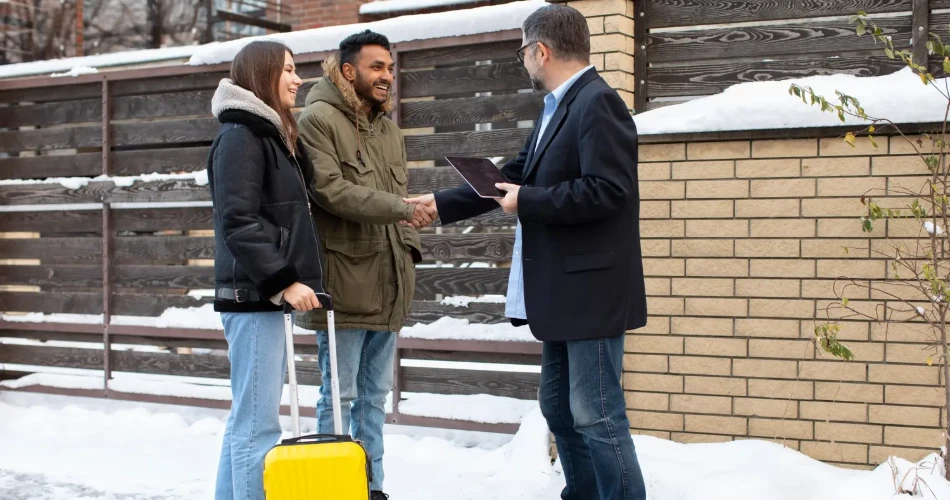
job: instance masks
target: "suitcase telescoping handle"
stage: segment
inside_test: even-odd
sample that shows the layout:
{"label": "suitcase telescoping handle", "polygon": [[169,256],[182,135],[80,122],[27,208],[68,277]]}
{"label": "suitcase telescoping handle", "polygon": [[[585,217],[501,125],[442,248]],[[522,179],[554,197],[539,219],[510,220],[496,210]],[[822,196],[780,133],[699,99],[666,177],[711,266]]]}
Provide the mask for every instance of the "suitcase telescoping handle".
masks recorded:
{"label": "suitcase telescoping handle", "polygon": [[[327,315],[331,377],[332,402],[334,421],[334,433],[338,435],[342,434],[341,411],[340,407],[339,386],[337,371],[336,340],[334,311],[332,297],[324,293],[315,293]],[[300,437],[298,387],[296,378],[293,339],[293,321],[292,316],[293,306],[285,301],[283,307],[285,330],[285,341],[287,353],[288,378],[290,395],[292,434],[294,438]]]}

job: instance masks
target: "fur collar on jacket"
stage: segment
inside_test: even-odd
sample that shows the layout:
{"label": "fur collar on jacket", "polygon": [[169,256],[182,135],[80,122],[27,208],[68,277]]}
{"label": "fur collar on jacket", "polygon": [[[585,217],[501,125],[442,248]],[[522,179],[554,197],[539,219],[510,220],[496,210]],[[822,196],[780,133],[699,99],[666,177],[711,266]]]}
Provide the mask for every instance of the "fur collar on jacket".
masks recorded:
{"label": "fur collar on jacket", "polygon": [[[276,111],[261,100],[252,92],[237,85],[229,78],[225,78],[220,81],[212,99],[212,114],[221,121],[238,121],[231,119],[234,114],[228,111],[243,111],[262,119],[274,126],[282,142],[290,149],[288,139],[279,115]],[[259,135],[271,135],[263,134],[258,130],[254,131]]]}

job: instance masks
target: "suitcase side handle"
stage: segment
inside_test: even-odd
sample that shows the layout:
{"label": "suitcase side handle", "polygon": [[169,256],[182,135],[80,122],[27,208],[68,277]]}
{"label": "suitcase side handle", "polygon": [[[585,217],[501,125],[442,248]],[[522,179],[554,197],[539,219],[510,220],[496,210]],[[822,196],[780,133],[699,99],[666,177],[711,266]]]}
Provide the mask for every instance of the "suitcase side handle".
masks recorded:
{"label": "suitcase side handle", "polygon": [[[333,311],[333,302],[332,298],[329,294],[316,292],[315,294],[320,302],[322,309],[328,311]],[[288,314],[292,313],[294,309],[292,305],[284,300],[283,307],[283,313]]]}

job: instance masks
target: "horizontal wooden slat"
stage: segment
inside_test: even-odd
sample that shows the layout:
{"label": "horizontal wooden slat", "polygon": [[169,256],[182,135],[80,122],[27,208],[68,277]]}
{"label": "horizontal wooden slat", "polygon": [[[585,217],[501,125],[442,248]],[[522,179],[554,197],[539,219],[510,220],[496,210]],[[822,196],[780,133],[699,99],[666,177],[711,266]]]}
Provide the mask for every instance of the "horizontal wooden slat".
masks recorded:
{"label": "horizontal wooden slat", "polygon": [[506,156],[513,156],[518,153],[531,133],[532,129],[528,128],[487,131],[475,131],[444,133],[422,136],[409,136],[405,138],[408,160],[413,161],[441,159],[446,156],[478,156],[483,157]]}
{"label": "horizontal wooden slat", "polygon": [[[747,26],[675,32],[652,33],[648,35],[647,48],[648,56],[651,61],[691,61],[708,59],[775,56],[780,55],[834,53],[845,51],[870,50],[876,55],[881,53],[880,43],[876,46],[871,36],[856,36],[854,25],[845,20],[837,21],[779,26]],[[909,18],[875,19],[876,24],[883,30],[883,34],[892,36],[895,47],[905,47],[909,44],[911,24]]]}
{"label": "horizontal wooden slat", "polygon": [[112,313],[118,315],[143,316],[158,316],[171,307],[180,308],[199,307],[206,303],[210,303],[213,299],[209,298],[196,299],[186,295],[158,295],[146,293],[136,293],[132,294],[114,293],[112,299]]}
{"label": "horizontal wooden slat", "polygon": [[169,173],[188,172],[206,169],[210,150],[210,146],[195,146],[193,147],[173,147],[154,150],[155,149],[123,151],[116,151],[112,153],[111,174],[119,176],[126,175],[139,175],[153,173]]}
{"label": "horizontal wooden slat", "polygon": [[[0,311],[15,312],[61,313],[74,314],[102,314],[102,294],[89,292],[60,292],[52,293],[30,292],[12,292],[0,291]],[[5,333],[0,330],[0,337]]]}
{"label": "horizontal wooden slat", "polygon": [[483,353],[459,351],[432,351],[408,349],[403,351],[400,355],[402,359],[411,359],[433,361],[464,362],[512,364],[521,365],[540,365],[541,359],[540,355],[499,353]]}
{"label": "horizontal wooden slat", "polygon": [[27,102],[41,103],[48,102],[69,101],[71,100],[93,98],[101,98],[101,94],[102,84],[98,82],[94,83],[74,84],[64,84],[60,91],[51,92],[49,87],[37,87],[0,91],[0,102],[6,103]]}
{"label": "horizontal wooden slat", "polygon": [[95,176],[102,173],[101,152],[92,152],[66,155],[48,155],[21,157],[0,158],[0,179],[41,179],[51,177],[72,177]]}
{"label": "horizontal wooden slat", "polygon": [[199,185],[190,180],[174,180],[172,181],[136,182],[130,186],[114,186],[110,183],[105,195],[105,200],[111,203],[124,202],[177,202],[210,201],[210,194],[208,185]]}
{"label": "horizontal wooden slat", "polygon": [[84,265],[0,265],[0,285],[20,285],[59,288],[92,288],[101,286],[101,277],[102,271],[100,266]]}
{"label": "horizontal wooden slat", "polygon": [[423,259],[427,261],[460,262],[483,261],[501,261],[510,260],[514,242],[514,233],[474,233],[470,234],[425,234],[421,236],[423,251]]}
{"label": "horizontal wooden slat", "polygon": [[0,363],[18,364],[51,367],[99,370],[103,369],[103,349],[89,349],[68,347],[6,344],[0,351]]}
{"label": "horizontal wooden slat", "polygon": [[416,300],[412,304],[409,314],[408,324],[421,323],[432,323],[445,316],[449,316],[453,318],[465,319],[473,323],[493,324],[507,322],[504,313],[504,304],[488,303],[473,303],[466,307],[456,307],[442,304],[435,301]]}
{"label": "horizontal wooden slat", "polygon": [[0,212],[0,232],[16,232],[29,231],[33,232],[78,233],[86,233],[101,232],[102,223],[100,210],[70,210],[68,211],[33,211],[11,212]]}
{"label": "horizontal wooden slat", "polygon": [[536,399],[540,375],[532,373],[445,369],[439,368],[406,367],[401,368],[400,380],[403,392],[419,392],[423,393],[467,395],[488,393],[498,396],[532,400]]}
{"label": "horizontal wooden slat", "polygon": [[521,45],[521,40],[511,40],[507,41],[468,45],[461,45],[450,47],[400,52],[399,57],[399,67],[406,69],[430,67],[445,65],[457,65],[479,61],[493,61],[516,60],[515,52]]}
{"label": "horizontal wooden slat", "polygon": [[650,0],[647,4],[646,22],[649,28],[688,26],[700,24],[712,24],[804,18],[853,15],[862,10],[872,14],[878,13],[910,11],[912,0]]}
{"label": "horizontal wooden slat", "polygon": [[16,106],[9,108],[4,108],[4,112],[0,114],[0,127],[8,127],[13,128],[25,126],[39,126],[86,122],[97,122],[101,120],[101,99],[82,99],[79,100]]}
{"label": "horizontal wooden slat", "polygon": [[217,87],[221,79],[229,76],[227,72],[215,72],[211,73],[198,73],[182,75],[147,78],[128,79],[110,82],[110,90],[113,97],[155,93],[185,91],[189,90],[212,89]]}
{"label": "horizontal wooden slat", "polygon": [[129,146],[185,144],[213,141],[220,124],[213,116],[204,118],[195,118],[151,121],[145,122],[130,122],[119,124],[115,124],[112,128],[113,135],[112,139],[115,146]]}
{"label": "horizontal wooden slat", "polygon": [[402,120],[401,126],[407,128],[430,127],[450,125],[471,125],[483,123],[505,122],[531,120],[537,119],[543,107],[543,95],[538,93],[519,94],[412,102],[406,102],[401,105]]}
{"label": "horizontal wooden slat", "polygon": [[950,9],[950,0],[930,0],[930,6],[932,10],[943,9]]}
{"label": "horizontal wooden slat", "polygon": [[0,259],[40,259],[44,261],[53,260],[63,263],[90,263],[101,262],[101,239],[94,237],[46,237],[40,238],[0,239]]}
{"label": "horizontal wooden slat", "polygon": [[506,294],[509,268],[423,268],[416,270],[416,289],[415,298],[419,300],[433,300],[438,293],[445,296],[462,295],[477,295]]}
{"label": "horizontal wooden slat", "polygon": [[122,260],[149,259],[214,259],[214,237],[164,236],[139,236],[123,237],[115,237],[114,244],[115,258]]}
{"label": "horizontal wooden slat", "polygon": [[91,147],[99,147],[101,143],[102,133],[101,125],[80,125],[76,126],[32,130],[0,132],[0,152],[13,152],[37,150],[78,148]]}
{"label": "horizontal wooden slat", "polygon": [[151,118],[188,115],[209,115],[211,111],[211,99],[214,94],[215,89],[204,89],[200,90],[194,90],[153,94],[119,96],[115,98],[112,104],[112,120],[120,120],[134,118]]}
{"label": "horizontal wooden slat", "polygon": [[155,288],[208,289],[214,288],[214,271],[212,266],[159,266],[137,265],[118,265],[115,269],[115,282],[119,287],[140,289]]}
{"label": "horizontal wooden slat", "polygon": [[517,60],[513,62],[413,71],[405,71],[400,76],[400,94],[402,98],[410,98],[451,94],[506,91],[532,88],[525,66]]}
{"label": "horizontal wooden slat", "polygon": [[861,77],[887,75],[907,66],[898,59],[891,59],[883,57],[872,57],[822,58],[745,62],[692,63],[675,66],[653,66],[648,69],[647,92],[649,97],[664,97],[706,95],[718,93],[735,84],[750,82],[771,81],[820,75],[847,74]]}
{"label": "horizontal wooden slat", "polygon": [[149,231],[172,230],[204,230],[213,228],[212,207],[171,207],[169,208],[129,209],[113,210],[111,214],[114,226],[117,231]]}

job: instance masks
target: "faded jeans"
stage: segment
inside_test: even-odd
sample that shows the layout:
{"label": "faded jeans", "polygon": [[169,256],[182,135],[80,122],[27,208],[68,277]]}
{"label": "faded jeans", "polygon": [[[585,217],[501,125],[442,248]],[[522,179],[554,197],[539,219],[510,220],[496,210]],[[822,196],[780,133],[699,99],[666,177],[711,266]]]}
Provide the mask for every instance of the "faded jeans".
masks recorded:
{"label": "faded jeans", "polygon": [[[348,433],[355,439],[361,441],[372,461],[373,478],[369,489],[382,491],[384,482],[383,459],[384,450],[383,431],[386,416],[385,401],[393,386],[393,366],[397,334],[393,332],[358,330],[337,330],[336,341],[342,424],[343,433]],[[328,333],[324,331],[317,331],[318,359],[322,380],[317,408],[317,427],[319,433],[330,434],[334,433],[331,392],[331,374],[329,364]]]}
{"label": "faded jeans", "polygon": [[590,340],[543,343],[541,381],[539,391],[539,399],[541,410],[554,437],[566,483],[561,495],[562,500],[646,500],[645,485],[630,432],[621,382],[624,344],[624,335]]}
{"label": "faded jeans", "polygon": [[279,407],[287,368],[285,346],[284,320],[282,312],[233,312],[221,314],[231,367],[232,406],[225,428],[218,468],[214,500],[263,500],[263,466],[265,455],[280,439]]}

